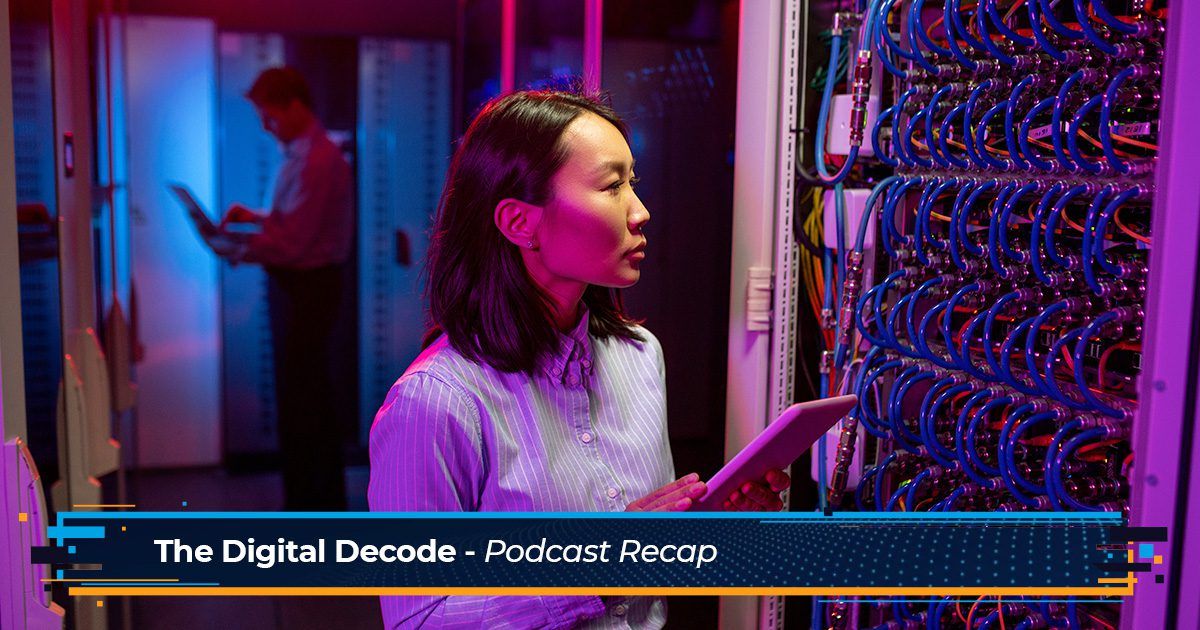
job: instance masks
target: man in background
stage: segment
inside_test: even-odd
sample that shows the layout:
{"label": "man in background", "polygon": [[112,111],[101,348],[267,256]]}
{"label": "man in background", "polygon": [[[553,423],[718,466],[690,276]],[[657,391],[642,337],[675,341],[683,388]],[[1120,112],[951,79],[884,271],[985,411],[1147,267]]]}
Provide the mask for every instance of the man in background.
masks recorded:
{"label": "man in background", "polygon": [[264,128],[282,143],[286,157],[277,175],[270,208],[259,212],[234,203],[221,221],[222,228],[231,223],[256,223],[262,230],[246,238],[214,246],[215,251],[234,263],[261,263],[267,274],[280,443],[286,510],[336,510],[345,509],[344,466],[330,375],[331,338],[343,289],[344,267],[350,255],[353,230],[353,193],[351,169],[336,145],[329,138],[314,111],[306,79],[290,67],[269,68],[259,75],[246,95],[258,112]]}

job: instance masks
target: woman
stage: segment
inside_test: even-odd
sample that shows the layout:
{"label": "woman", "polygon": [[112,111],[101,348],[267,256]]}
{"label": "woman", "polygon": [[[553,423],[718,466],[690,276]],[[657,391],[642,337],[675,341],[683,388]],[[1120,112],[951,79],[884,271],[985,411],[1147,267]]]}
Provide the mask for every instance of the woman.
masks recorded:
{"label": "woman", "polygon": [[[647,241],[641,231],[650,215],[633,190],[636,179],[624,124],[608,106],[577,94],[549,92],[516,92],[488,103],[471,124],[451,161],[426,264],[432,321],[442,332],[393,386],[377,416],[370,435],[371,477],[368,496],[373,511],[570,511],[685,510],[707,490],[695,473],[675,480],[667,433],[662,350],[655,336],[625,316],[615,289],[636,284]],[[412,624],[525,627],[613,626],[660,627],[666,618],[662,599],[573,597],[383,597],[384,622],[389,628]],[[789,479],[779,470],[746,485],[726,502],[727,509],[778,510]]]}

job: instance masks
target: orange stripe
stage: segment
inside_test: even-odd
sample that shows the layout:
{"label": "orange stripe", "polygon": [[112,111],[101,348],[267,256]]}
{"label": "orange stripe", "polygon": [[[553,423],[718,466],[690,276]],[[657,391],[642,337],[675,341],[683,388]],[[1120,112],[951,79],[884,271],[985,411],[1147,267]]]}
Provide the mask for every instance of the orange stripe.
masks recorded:
{"label": "orange stripe", "polygon": [[153,579],[131,578],[113,578],[109,579],[93,578],[41,578],[41,582],[169,582],[179,582],[179,578],[167,579]]}
{"label": "orange stripe", "polygon": [[68,592],[71,596],[181,595],[211,596],[216,595],[251,596],[274,595],[322,595],[343,596],[380,595],[428,595],[440,596],[463,595],[764,595],[892,596],[941,595],[1035,596],[1080,595],[1113,596],[1132,595],[1132,583],[1125,589],[1110,587],[1062,587],[1056,588],[998,587],[911,587],[899,588],[761,587],[670,587],[666,588],[646,587],[520,587],[488,588],[484,587],[426,588],[302,587],[199,587],[177,586],[151,587],[69,587]]}

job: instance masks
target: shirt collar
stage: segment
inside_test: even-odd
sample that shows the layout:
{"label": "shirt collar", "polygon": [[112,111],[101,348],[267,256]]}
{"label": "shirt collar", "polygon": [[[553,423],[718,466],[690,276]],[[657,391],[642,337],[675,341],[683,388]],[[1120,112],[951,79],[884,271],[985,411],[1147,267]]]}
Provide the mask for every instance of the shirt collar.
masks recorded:
{"label": "shirt collar", "polygon": [[584,375],[591,375],[593,368],[593,360],[589,332],[589,312],[586,306],[582,306],[580,320],[574,328],[564,333],[558,332],[559,345],[557,350],[542,362],[543,371],[556,382],[569,382],[570,377],[575,374],[577,379]]}
{"label": "shirt collar", "polygon": [[287,158],[291,158],[300,157],[306,155],[312,147],[313,142],[324,130],[319,121],[313,120],[310,124],[299,136],[284,144],[284,152]]}

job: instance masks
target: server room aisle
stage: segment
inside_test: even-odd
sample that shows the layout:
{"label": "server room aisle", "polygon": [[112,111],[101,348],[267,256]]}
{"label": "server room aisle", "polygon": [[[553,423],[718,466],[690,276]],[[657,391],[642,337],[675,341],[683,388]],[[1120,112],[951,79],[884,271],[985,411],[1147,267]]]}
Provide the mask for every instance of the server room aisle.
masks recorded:
{"label": "server room aisle", "polygon": [[[381,628],[382,623],[378,597],[141,597],[128,599],[132,606],[132,627],[141,630],[297,630],[339,628]],[[233,475],[220,470],[198,469],[146,471],[131,472],[129,480],[131,495],[137,498],[140,510],[170,510],[275,511],[282,503],[280,474],[276,472]],[[346,468],[348,509],[365,511],[368,468],[364,465]]]}

